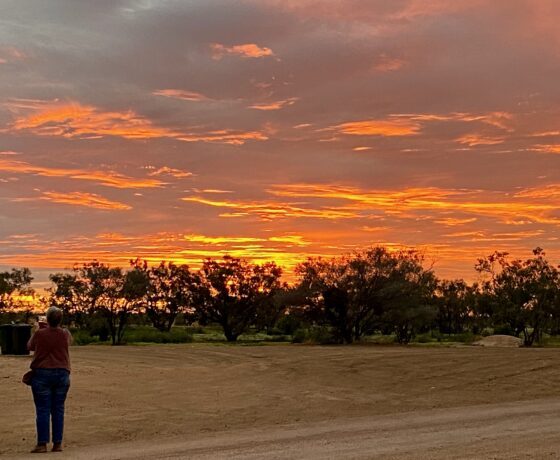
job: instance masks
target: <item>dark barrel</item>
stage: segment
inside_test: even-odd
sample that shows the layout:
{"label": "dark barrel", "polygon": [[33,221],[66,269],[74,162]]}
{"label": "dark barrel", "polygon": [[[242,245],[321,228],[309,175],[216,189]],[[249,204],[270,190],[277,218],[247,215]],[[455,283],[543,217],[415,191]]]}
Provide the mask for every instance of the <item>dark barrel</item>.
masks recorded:
{"label": "dark barrel", "polygon": [[12,334],[13,324],[5,324],[0,326],[0,348],[1,354],[12,354],[13,349],[12,342]]}
{"label": "dark barrel", "polygon": [[31,332],[32,326],[25,324],[17,324],[12,326],[12,354],[17,355],[28,355],[27,343],[31,336]]}

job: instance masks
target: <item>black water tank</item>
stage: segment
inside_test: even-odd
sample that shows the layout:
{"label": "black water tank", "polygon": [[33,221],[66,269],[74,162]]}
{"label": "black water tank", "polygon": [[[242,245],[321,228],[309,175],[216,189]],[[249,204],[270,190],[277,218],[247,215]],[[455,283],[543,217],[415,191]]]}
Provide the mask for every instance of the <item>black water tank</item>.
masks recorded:
{"label": "black water tank", "polygon": [[32,326],[25,324],[17,324],[12,326],[12,354],[17,355],[28,355],[27,343],[31,336],[31,332]]}
{"label": "black water tank", "polygon": [[13,334],[12,332],[13,328],[13,324],[5,324],[0,326],[0,348],[1,354],[12,354],[13,350],[12,339]]}

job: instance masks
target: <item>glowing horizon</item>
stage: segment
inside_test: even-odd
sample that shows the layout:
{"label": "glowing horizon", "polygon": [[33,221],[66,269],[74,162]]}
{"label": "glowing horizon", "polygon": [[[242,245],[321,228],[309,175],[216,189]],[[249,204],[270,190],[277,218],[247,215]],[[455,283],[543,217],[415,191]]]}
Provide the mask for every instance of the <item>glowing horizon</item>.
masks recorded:
{"label": "glowing horizon", "polygon": [[47,275],[93,259],[124,267],[136,256],[154,263],[164,260],[197,266],[203,258],[229,254],[259,262],[273,260],[286,268],[288,279],[295,264],[310,256],[335,256],[376,245],[421,249],[440,277],[474,279],[475,260],[500,249],[525,258],[539,245],[553,262],[560,262],[560,134],[558,32],[560,5],[553,0],[498,2],[487,0],[347,0],[244,0],[237,2],[122,0],[102,3],[62,1],[49,6],[8,0],[4,3],[0,31],[0,270],[26,266],[34,272],[36,288],[47,286]]}

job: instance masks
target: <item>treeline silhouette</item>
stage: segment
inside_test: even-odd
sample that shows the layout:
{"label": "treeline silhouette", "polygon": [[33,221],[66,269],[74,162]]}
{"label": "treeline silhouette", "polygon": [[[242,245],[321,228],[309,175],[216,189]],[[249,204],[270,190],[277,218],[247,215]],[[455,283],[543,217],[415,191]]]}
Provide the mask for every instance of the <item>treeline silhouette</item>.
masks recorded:
{"label": "treeline silhouette", "polygon": [[[560,331],[560,273],[558,267],[551,264],[541,248],[536,248],[529,259],[510,259],[507,253],[496,252],[476,262],[475,268],[481,275],[482,281],[470,284],[461,279],[453,280],[438,279],[431,268],[426,268],[423,254],[414,250],[390,251],[383,247],[374,247],[343,256],[331,258],[310,258],[296,267],[296,282],[291,285],[281,281],[282,269],[273,262],[258,264],[230,256],[204,260],[200,269],[194,270],[185,265],[163,262],[152,267],[140,259],[134,260],[126,270],[96,261],[75,266],[72,272],[50,274],[52,285],[43,301],[44,306],[54,305],[64,309],[66,324],[120,344],[131,318],[142,316],[160,331],[169,332],[179,316],[185,324],[219,325],[228,341],[236,341],[240,335],[252,331],[280,331],[301,341],[311,334],[323,343],[352,343],[374,334],[393,334],[399,344],[409,343],[417,334],[435,331],[439,334],[464,334],[500,333],[522,337],[525,347],[541,342],[544,335],[558,335]],[[30,269],[15,269],[0,273],[0,313],[15,309],[22,294],[30,293],[32,278]]]}

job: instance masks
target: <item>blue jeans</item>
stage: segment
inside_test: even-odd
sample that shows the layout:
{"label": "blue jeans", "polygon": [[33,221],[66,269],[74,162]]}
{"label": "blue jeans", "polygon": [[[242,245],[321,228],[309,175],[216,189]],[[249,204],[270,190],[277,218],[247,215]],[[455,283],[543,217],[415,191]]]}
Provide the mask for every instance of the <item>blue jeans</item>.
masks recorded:
{"label": "blue jeans", "polygon": [[64,416],[64,406],[67,394],[70,384],[70,378],[68,370],[64,369],[35,369],[32,381],[32,390],[36,411],[37,444],[45,444],[49,442],[50,426],[50,422],[52,417],[52,439],[53,443],[61,443],[63,438]]}

